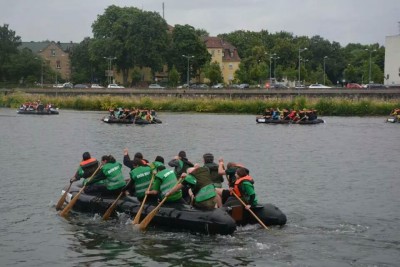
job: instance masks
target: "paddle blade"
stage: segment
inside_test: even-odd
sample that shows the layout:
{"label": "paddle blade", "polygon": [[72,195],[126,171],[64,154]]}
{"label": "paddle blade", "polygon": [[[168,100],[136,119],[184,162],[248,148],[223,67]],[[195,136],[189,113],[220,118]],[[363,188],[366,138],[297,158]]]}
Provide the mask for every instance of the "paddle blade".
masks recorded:
{"label": "paddle blade", "polygon": [[167,197],[165,197],[159,204],[159,205],[150,212],[142,221],[139,225],[139,229],[141,230],[145,230],[146,229],[148,225],[158,212],[164,202],[166,201]]}
{"label": "paddle blade", "polygon": [[80,195],[83,191],[85,187],[83,187],[72,199],[64,209],[59,213],[61,217],[66,217],[66,216],[73,207],[78,200]]}
{"label": "paddle blade", "polygon": [[145,202],[146,202],[147,196],[146,194],[145,196],[140,207],[140,208],[137,213],[133,221],[132,222],[133,225],[139,224],[141,215],[143,211]]}
{"label": "paddle blade", "polygon": [[67,196],[72,184],[71,182],[68,188],[64,193],[60,199],[59,200],[56,206],[56,210],[60,210],[63,205],[65,201],[66,197]]}
{"label": "paddle blade", "polygon": [[122,191],[117,198],[107,210],[103,216],[103,220],[108,220],[117,205],[118,201],[122,195],[123,193]]}

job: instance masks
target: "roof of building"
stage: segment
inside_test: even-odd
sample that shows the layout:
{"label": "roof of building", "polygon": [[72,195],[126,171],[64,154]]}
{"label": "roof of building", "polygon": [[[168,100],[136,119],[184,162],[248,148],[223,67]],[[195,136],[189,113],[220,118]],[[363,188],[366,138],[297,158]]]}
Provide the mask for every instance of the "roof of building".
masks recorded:
{"label": "roof of building", "polygon": [[224,54],[223,61],[239,61],[241,60],[237,52],[237,49],[233,45],[219,37],[212,37],[204,36],[206,37],[202,37],[205,44],[208,49],[214,49],[219,48],[223,50],[224,50]]}
{"label": "roof of building", "polygon": [[59,46],[63,51],[68,52],[76,44],[71,42],[67,43],[56,42],[52,41],[48,41],[36,42],[32,41],[30,42],[21,42],[20,49],[28,48],[29,49],[34,53],[38,53],[46,48],[53,43]]}

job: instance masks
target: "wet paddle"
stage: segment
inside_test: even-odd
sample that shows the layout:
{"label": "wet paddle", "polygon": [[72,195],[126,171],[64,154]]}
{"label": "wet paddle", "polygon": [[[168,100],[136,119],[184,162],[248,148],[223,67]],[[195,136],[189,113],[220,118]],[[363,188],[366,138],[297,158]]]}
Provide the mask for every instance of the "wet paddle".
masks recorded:
{"label": "wet paddle", "polygon": [[57,203],[56,208],[56,210],[60,210],[64,203],[67,195],[72,185],[72,183],[71,181],[69,186],[64,193]]}
{"label": "wet paddle", "polygon": [[[66,216],[78,200],[80,195],[84,190],[86,187],[86,185],[79,190],[79,191],[72,199],[68,204],[59,214],[64,217]],[[102,165],[101,163],[99,166],[93,174],[89,179],[88,182],[90,182],[100,169],[101,169]]]}
{"label": "wet paddle", "polygon": [[123,195],[124,191],[121,191],[121,192],[116,199],[103,215],[103,220],[108,220],[114,210],[117,205],[118,201],[121,197]]}
{"label": "wet paddle", "polygon": [[[145,230],[146,229],[148,225],[158,212],[161,207],[167,199],[167,195],[166,197],[164,197],[162,201],[146,216],[139,225],[139,229],[141,230]],[[180,178],[177,183],[176,183],[174,187],[181,183],[181,181],[185,178]]]}
{"label": "wet paddle", "polygon": [[[264,228],[268,230],[268,228],[258,217],[251,209],[248,209],[248,210],[253,216]],[[232,190],[232,194],[241,202],[244,207],[246,207],[246,203],[233,191]]]}
{"label": "wet paddle", "polygon": [[[133,221],[132,222],[133,226],[134,225],[138,224],[140,220],[141,214],[143,211],[144,206],[147,199],[147,197],[148,195],[146,194],[143,200],[139,210],[138,211]],[[148,187],[147,190],[148,191],[149,191],[152,185],[155,175],[154,172],[153,174]]]}

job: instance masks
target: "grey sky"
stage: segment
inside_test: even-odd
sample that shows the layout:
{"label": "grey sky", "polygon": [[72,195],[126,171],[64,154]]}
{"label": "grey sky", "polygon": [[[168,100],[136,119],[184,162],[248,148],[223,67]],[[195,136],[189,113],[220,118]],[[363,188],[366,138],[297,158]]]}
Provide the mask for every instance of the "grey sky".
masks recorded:
{"label": "grey sky", "polygon": [[7,24],[25,41],[37,41],[48,40],[66,42],[80,42],[85,37],[92,37],[91,25],[104,11],[109,5],[126,6],[133,6],[148,11],[155,11],[163,15],[162,3],[164,3],[164,17],[169,25],[182,24],[188,24],[198,28],[205,29],[212,36],[222,33],[227,33],[237,30],[259,31],[265,29],[272,33],[282,31],[290,32],[298,36],[304,35],[310,37],[318,35],[330,41],[336,41],[344,45],[351,43],[371,44],[378,43],[384,46],[385,36],[400,34],[400,0],[128,0],[71,0],[67,1],[55,0],[0,0],[0,25]]}

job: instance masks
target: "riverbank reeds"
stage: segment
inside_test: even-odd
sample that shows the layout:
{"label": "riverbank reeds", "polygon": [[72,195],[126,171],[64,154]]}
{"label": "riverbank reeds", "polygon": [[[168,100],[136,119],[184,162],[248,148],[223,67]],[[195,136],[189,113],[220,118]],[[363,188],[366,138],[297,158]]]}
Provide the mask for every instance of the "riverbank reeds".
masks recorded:
{"label": "riverbank reeds", "polygon": [[378,98],[361,98],[331,97],[310,98],[303,96],[277,98],[279,97],[274,97],[262,99],[258,98],[234,99],[210,98],[205,97],[191,98],[169,97],[139,97],[135,96],[129,97],[107,95],[97,96],[88,95],[74,96],[55,96],[31,94],[19,92],[12,93],[0,96],[0,106],[4,107],[17,108],[23,103],[36,101],[40,99],[42,103],[51,103],[61,109],[90,110],[94,111],[107,110],[118,107],[149,109],[153,109],[157,111],[180,112],[225,113],[252,114],[262,114],[265,109],[269,108],[292,109],[316,109],[319,115],[332,116],[368,116],[387,115],[395,108],[400,107],[400,99],[385,100]]}

